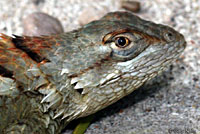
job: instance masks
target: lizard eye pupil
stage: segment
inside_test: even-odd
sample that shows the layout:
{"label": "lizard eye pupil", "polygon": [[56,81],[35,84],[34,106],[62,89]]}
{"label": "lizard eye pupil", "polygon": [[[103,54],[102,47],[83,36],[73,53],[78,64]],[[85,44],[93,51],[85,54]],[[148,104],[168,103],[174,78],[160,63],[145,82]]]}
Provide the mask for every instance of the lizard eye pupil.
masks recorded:
{"label": "lizard eye pupil", "polygon": [[128,38],[124,37],[117,37],[115,41],[115,43],[117,46],[122,48],[127,46],[127,44],[128,46],[130,42]]}

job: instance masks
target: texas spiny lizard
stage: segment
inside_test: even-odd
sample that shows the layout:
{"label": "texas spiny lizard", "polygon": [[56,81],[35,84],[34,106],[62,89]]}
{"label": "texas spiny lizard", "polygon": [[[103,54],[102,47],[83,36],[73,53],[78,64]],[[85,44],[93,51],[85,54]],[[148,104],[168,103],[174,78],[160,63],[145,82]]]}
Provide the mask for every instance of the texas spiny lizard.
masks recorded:
{"label": "texas spiny lizard", "polygon": [[184,49],[186,45],[184,37],[179,33],[170,27],[144,20],[130,13],[124,12],[114,12],[108,14],[99,20],[90,23],[77,30],[65,33],[55,35],[38,37],[18,36],[14,35],[11,37],[1,34],[0,47],[0,133],[29,134],[58,134],[71,120],[89,115],[115,102],[121,98],[129,94],[140,86],[145,82],[156,76],[160,73],[177,58]]}

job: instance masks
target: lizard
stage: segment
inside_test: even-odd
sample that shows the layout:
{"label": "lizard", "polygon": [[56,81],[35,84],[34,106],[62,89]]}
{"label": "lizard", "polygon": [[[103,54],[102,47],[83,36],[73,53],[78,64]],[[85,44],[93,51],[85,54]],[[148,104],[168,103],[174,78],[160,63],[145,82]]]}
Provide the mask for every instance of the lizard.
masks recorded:
{"label": "lizard", "polygon": [[173,61],[177,60],[179,56],[184,50],[186,46],[186,42],[183,35],[172,28],[168,26],[145,20],[129,12],[116,11],[108,13],[100,19],[89,23],[76,30],[59,34],[36,37],[12,35],[11,37],[1,33],[0,40],[0,133],[5,134],[58,134],[72,120],[90,115],[112,104],[135,90],[145,83],[164,71]]}

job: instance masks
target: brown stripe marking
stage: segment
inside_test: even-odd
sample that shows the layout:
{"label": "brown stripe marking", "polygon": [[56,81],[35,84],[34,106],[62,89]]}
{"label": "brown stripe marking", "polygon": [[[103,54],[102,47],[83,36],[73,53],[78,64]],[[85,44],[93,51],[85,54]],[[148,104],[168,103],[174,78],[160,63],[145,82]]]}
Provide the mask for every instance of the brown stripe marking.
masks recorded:
{"label": "brown stripe marking", "polygon": [[45,48],[49,48],[49,46],[46,46],[42,45],[43,39],[39,40],[38,39],[32,40],[31,41],[31,37],[27,38],[29,37],[25,37],[15,36],[15,38],[12,38],[12,41],[16,48],[21,50],[25,52],[30,58],[38,63],[39,63],[45,60],[45,61],[49,61],[48,59],[44,57],[40,54],[40,50]]}
{"label": "brown stripe marking", "polygon": [[146,39],[150,42],[151,42],[152,45],[154,42],[161,42],[166,41],[161,39],[160,39],[154,36],[151,36],[142,32],[136,30],[130,29],[119,29],[121,30],[117,30],[109,33],[103,37],[102,42],[105,46],[105,43],[110,39],[119,34],[128,33],[134,33],[140,35],[145,39]]}

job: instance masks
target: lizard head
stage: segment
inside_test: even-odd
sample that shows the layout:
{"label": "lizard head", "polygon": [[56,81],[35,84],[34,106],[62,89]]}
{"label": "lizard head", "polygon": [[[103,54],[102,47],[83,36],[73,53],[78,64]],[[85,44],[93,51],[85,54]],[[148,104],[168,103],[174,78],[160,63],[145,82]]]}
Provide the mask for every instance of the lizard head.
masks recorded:
{"label": "lizard head", "polygon": [[[56,88],[66,92],[64,97],[67,109],[63,110],[63,104],[57,110],[57,115],[64,114],[63,118],[68,117],[69,120],[73,118],[82,117],[93,113],[115,102],[135,90],[145,82],[151,79],[160,73],[172,62],[177,59],[177,58],[185,48],[186,44],[184,37],[179,33],[170,27],[144,20],[130,13],[124,12],[116,12],[108,14],[99,20],[90,23],[77,30],[56,36],[56,43],[59,44],[53,56],[49,54],[47,59],[52,62],[43,65],[48,67],[43,69],[43,72],[47,72],[48,76],[52,72],[56,82],[59,81]],[[54,72],[48,70],[53,70],[58,67],[59,72],[57,77],[55,77]],[[68,107],[69,104],[74,107]],[[68,91],[63,89],[68,88]]]}
{"label": "lizard head", "polygon": [[[85,103],[87,106],[88,115],[91,111],[94,112],[107,106],[115,102],[124,96],[130,93],[136,89],[140,86],[145,82],[151,79],[163,71],[173,61],[179,56],[186,46],[185,40],[182,34],[167,26],[143,20],[140,18],[130,13],[124,12],[115,12],[108,14],[101,19],[97,21],[89,23],[88,25],[84,26],[81,32],[84,33],[84,36],[89,38],[93,45],[90,46],[94,48],[93,55],[101,59],[96,61],[95,65],[85,72],[80,76],[72,79],[73,82],[77,82],[75,88],[79,89],[79,88],[83,89],[82,95],[84,95]],[[90,54],[89,50],[87,53]],[[84,81],[86,82],[84,85]]]}

